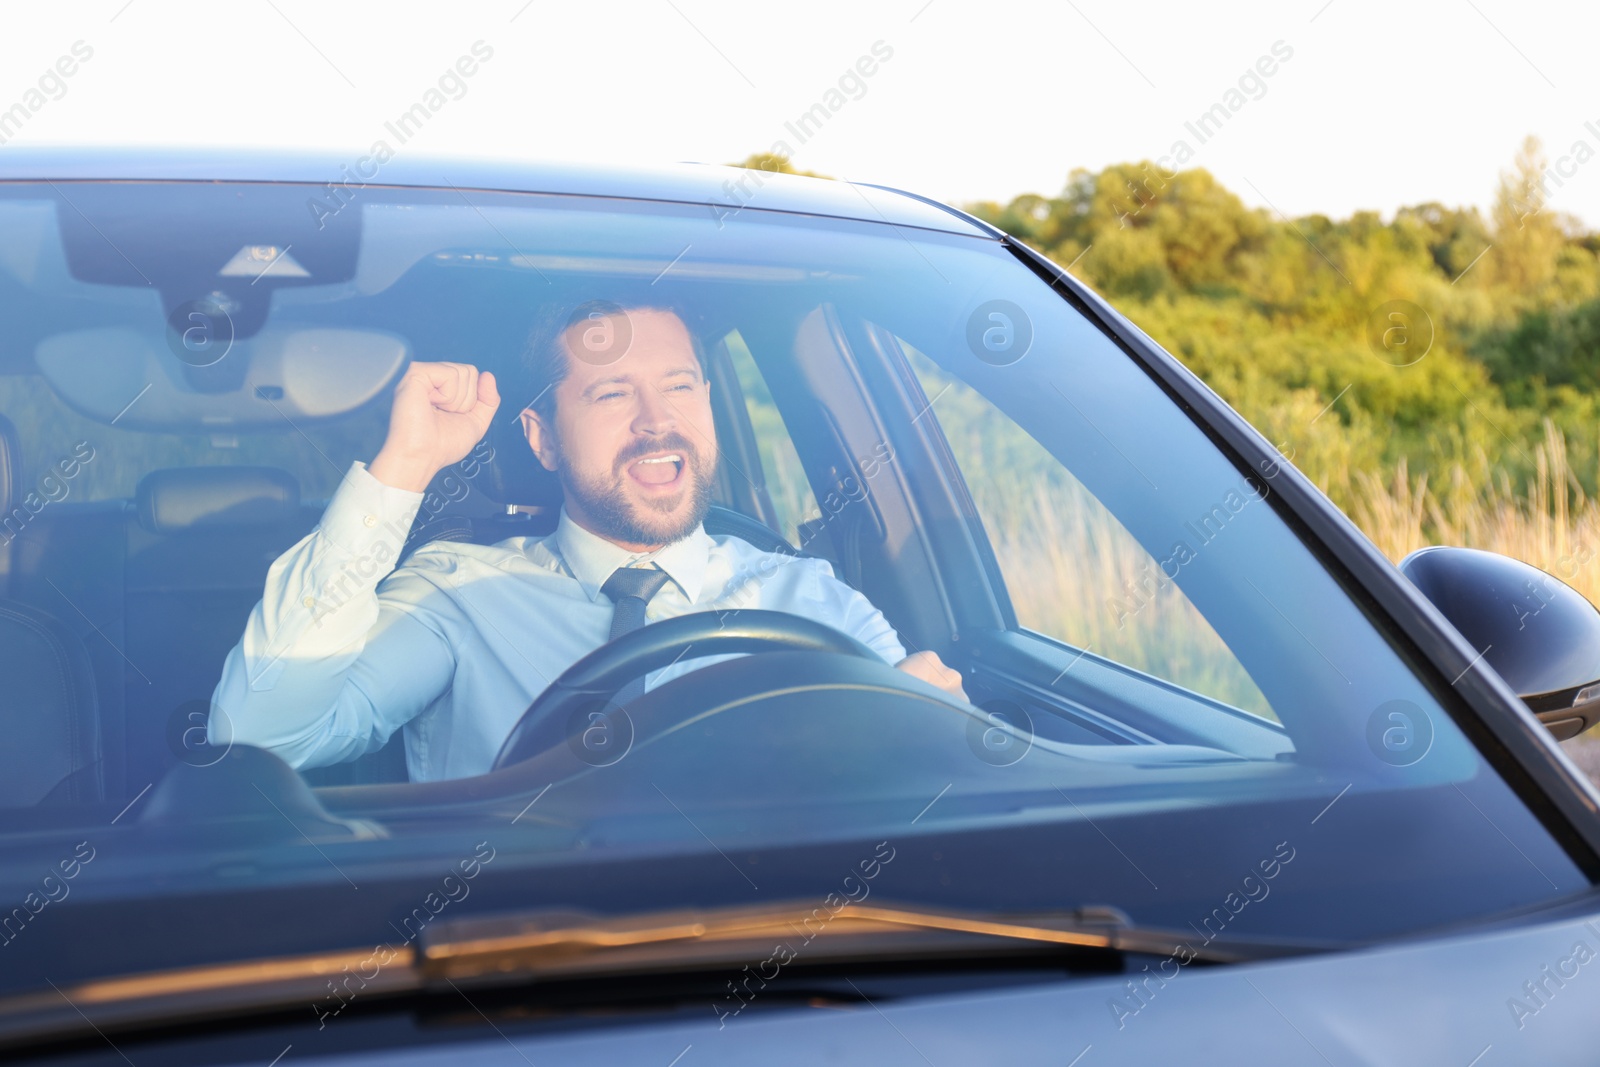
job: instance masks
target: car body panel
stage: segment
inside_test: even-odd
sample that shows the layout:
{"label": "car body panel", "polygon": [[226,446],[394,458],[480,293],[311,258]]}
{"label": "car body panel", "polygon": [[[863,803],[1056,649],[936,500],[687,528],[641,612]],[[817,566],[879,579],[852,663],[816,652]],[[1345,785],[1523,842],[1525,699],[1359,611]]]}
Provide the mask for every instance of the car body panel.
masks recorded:
{"label": "car body panel", "polygon": [[631,168],[481,159],[415,157],[402,152],[386,163],[362,163],[366,152],[238,151],[13,147],[0,154],[0,181],[75,181],[79,180],[291,182],[342,186],[343,195],[352,195],[365,185],[582,195],[705,204],[711,216],[725,220],[743,208],[820,215],[992,238],[996,231],[955,211],[876,186],[696,163]]}

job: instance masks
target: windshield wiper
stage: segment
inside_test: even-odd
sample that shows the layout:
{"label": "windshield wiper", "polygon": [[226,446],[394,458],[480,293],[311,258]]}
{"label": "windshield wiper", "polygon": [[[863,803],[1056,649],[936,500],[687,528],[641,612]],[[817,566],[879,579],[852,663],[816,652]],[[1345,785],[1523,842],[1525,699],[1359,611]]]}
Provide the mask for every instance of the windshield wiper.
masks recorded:
{"label": "windshield wiper", "polygon": [[876,962],[911,958],[1009,955],[1083,950],[1149,954],[1218,963],[1264,960],[1338,949],[1337,944],[1223,937],[1135,925],[1123,911],[1105,906],[1042,914],[992,914],[848,903],[834,911],[806,903],[659,912],[608,918],[565,911],[460,919],[425,930],[415,964],[426,982],[494,976],[546,979],[680,971],[744,964],[770,956],[776,943],[809,963]]}
{"label": "windshield wiper", "polygon": [[331,976],[359,974],[361,994],[372,1001],[448,989],[458,980],[475,984],[527,984],[562,980],[703,973],[773,961],[775,944],[788,947],[782,960],[806,966],[1007,959],[1054,954],[1140,953],[1217,963],[1264,960],[1353,947],[1348,945],[1205,935],[1136,925],[1118,909],[1101,906],[1046,914],[991,914],[927,909],[901,905],[848,903],[836,909],[792,902],[769,905],[644,913],[609,918],[571,911],[539,911],[437,922],[424,930],[416,945],[401,946],[378,967],[371,949],[336,950],[308,955],[237,961],[101,978],[0,998],[0,1046],[60,1038],[295,1007],[327,996]]}

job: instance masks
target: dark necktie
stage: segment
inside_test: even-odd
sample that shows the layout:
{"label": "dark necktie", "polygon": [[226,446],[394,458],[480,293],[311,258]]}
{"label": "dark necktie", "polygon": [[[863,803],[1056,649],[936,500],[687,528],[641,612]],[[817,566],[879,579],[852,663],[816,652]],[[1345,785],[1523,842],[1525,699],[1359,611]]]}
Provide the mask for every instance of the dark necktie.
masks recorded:
{"label": "dark necktie", "polygon": [[[610,641],[644,626],[647,603],[669,580],[668,573],[656,567],[623,567],[616,570],[601,587],[601,592],[615,604],[610,634]],[[629,681],[612,699],[615,704],[625,706],[644,692],[644,677]]]}

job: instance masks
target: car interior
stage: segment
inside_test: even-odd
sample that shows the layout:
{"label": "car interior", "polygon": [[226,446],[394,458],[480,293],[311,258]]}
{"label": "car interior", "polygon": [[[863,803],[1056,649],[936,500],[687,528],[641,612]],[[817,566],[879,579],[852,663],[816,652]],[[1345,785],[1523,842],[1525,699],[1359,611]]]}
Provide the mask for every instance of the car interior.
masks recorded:
{"label": "car interior", "polygon": [[[1049,687],[1049,677],[1083,653],[1021,637],[962,478],[933,420],[916,418],[929,404],[894,333],[835,305],[792,307],[785,316],[766,303],[758,316],[732,302],[712,329],[706,353],[721,458],[707,532],[740,537],[767,551],[818,556],[883,610],[909,649],[933,649],[967,675],[974,702],[1028,707],[1039,737],[1074,743],[1211,745],[1270,757],[1290,747],[1277,725],[1095,656],[1073,675],[1076,690]],[[13,517],[1,558],[5,599],[0,622],[16,633],[4,652],[39,685],[30,706],[58,710],[26,718],[35,731],[7,749],[3,805],[126,801],[164,775],[200,730],[224,659],[260,594],[269,563],[313,528],[326,501],[304,498],[296,474],[280,467],[221,464],[145,471],[131,499],[50,502],[33,515],[21,500],[43,474],[26,463],[14,427],[0,423],[6,515]],[[551,532],[560,506],[560,483],[534,460],[508,402],[474,455],[485,459],[442,471],[426,495],[405,550],[433,540],[496,541]],[[735,358],[748,361],[777,405],[812,494],[814,515],[781,529]],[[350,763],[303,771],[313,786],[344,786],[405,781],[401,733],[382,750]],[[966,649],[981,645],[988,654],[980,669]],[[1202,720],[1191,714],[1196,700],[1217,712]],[[1178,720],[1164,714],[1176,703],[1191,711]],[[383,409],[386,394],[367,403]]]}
{"label": "car interior", "polygon": [[[22,499],[43,474],[27,466],[14,424],[0,417],[0,514],[10,517],[0,551],[0,623],[9,631],[2,647],[8,675],[32,682],[14,698],[33,712],[15,719],[28,730],[5,749],[0,805],[15,807],[58,801],[82,803],[128,797],[174,764],[173,735],[200,725],[224,658],[258,599],[270,562],[315,527],[325,501],[303,499],[296,474],[281,468],[239,465],[155,469],[144,474],[132,499],[51,502],[34,516]],[[513,536],[541,536],[553,530],[560,503],[560,483],[533,460],[514,413],[498,419],[485,443],[492,458],[468,480],[453,468],[439,474],[407,542],[407,552],[432,539],[490,542]],[[779,531],[750,422],[725,343],[709,351],[721,461],[708,533],[737,535],[768,551],[800,553]],[[404,780],[399,734],[383,751],[352,764],[306,771],[316,784]],[[852,540],[857,512],[851,511],[804,551],[833,554]],[[860,556],[852,552],[838,568],[860,578]],[[140,671],[139,662],[162,664],[160,670]]]}

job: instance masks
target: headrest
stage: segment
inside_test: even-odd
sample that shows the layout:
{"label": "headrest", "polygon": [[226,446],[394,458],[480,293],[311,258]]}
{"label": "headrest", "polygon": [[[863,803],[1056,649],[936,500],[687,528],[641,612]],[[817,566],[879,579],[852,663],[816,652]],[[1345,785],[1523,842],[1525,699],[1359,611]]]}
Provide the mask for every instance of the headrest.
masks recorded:
{"label": "headrest", "polygon": [[18,435],[14,425],[6,416],[0,415],[0,515],[9,514],[16,501],[17,491],[21,481],[21,459]]}
{"label": "headrest", "polygon": [[490,431],[489,440],[494,449],[492,497],[502,504],[556,508],[562,503],[563,493],[558,477],[543,467],[533,453],[516,414],[509,417],[502,410]]}
{"label": "headrest", "polygon": [[300,494],[298,480],[287,471],[271,467],[214,466],[164,469],[145,474],[137,487],[136,504],[140,524],[153,533],[171,533],[198,527],[251,525],[291,520],[298,517]]}

